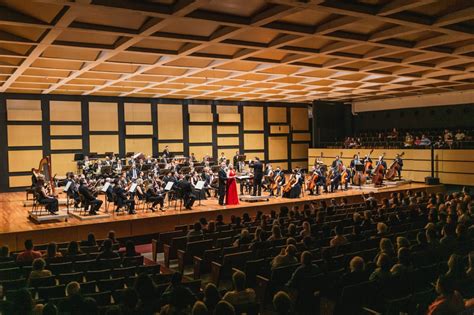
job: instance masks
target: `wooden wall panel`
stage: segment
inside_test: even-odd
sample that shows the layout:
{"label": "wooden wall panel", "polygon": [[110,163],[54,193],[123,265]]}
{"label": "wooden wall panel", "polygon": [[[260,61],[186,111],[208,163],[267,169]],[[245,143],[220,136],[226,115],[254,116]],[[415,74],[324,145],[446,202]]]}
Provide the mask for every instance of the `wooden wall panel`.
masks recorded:
{"label": "wooden wall panel", "polygon": [[51,142],[51,149],[54,150],[69,150],[73,149],[82,150],[82,139],[52,139]]}
{"label": "wooden wall panel", "polygon": [[75,101],[50,101],[50,121],[82,121],[81,106],[81,102]]}
{"label": "wooden wall panel", "polygon": [[51,125],[50,128],[50,134],[51,136],[62,135],[82,135],[82,126],[80,125]]}
{"label": "wooden wall panel", "polygon": [[220,125],[218,126],[217,127],[217,133],[220,134],[239,134],[239,126],[224,126]]}
{"label": "wooden wall panel", "polygon": [[188,113],[211,113],[211,105],[195,105],[192,104],[188,105]]}
{"label": "wooden wall panel", "polygon": [[158,107],[158,138],[161,140],[183,140],[183,122],[182,105],[164,105],[160,104]]}
{"label": "wooden wall panel", "polygon": [[194,153],[195,156],[198,161],[201,161],[204,156],[207,155],[212,156],[212,152],[213,150],[212,146],[196,146],[190,145],[189,150],[190,153]]}
{"label": "wooden wall panel", "polygon": [[102,154],[106,152],[111,152],[118,153],[119,149],[119,139],[118,135],[91,135],[90,138],[90,152],[96,152],[100,154]]}
{"label": "wooden wall panel", "polygon": [[190,125],[189,128],[189,141],[191,144],[194,143],[211,143],[213,134],[212,133],[212,127],[211,125],[207,126],[207,125],[203,126],[199,125]]}
{"label": "wooden wall panel", "polygon": [[12,147],[13,146],[42,146],[42,125],[33,125],[29,126],[21,125],[8,125],[7,129],[8,139],[8,146]]}
{"label": "wooden wall panel", "polygon": [[151,125],[127,125],[126,128],[126,134],[129,135],[153,135],[153,126]]}
{"label": "wooden wall panel", "polygon": [[293,130],[298,130],[298,131],[302,130],[304,131],[309,130],[308,109],[306,108],[291,108],[291,126]]}
{"label": "wooden wall panel", "polygon": [[222,113],[218,114],[218,121],[222,123],[239,123],[241,120],[241,115],[238,113]]}
{"label": "wooden wall panel", "polygon": [[269,144],[269,160],[287,160],[288,158],[288,140],[286,136],[276,136],[274,137],[270,137],[268,138]]}
{"label": "wooden wall panel", "polygon": [[10,176],[9,179],[9,187],[11,188],[22,187],[31,186],[32,183],[30,175],[22,175],[20,176]]}
{"label": "wooden wall panel", "polygon": [[263,131],[264,122],[263,111],[263,107],[248,106],[244,106],[244,130],[247,131]]}
{"label": "wooden wall panel", "polygon": [[264,135],[263,133],[261,134],[244,134],[244,150],[248,151],[257,150],[263,150],[264,148]]}
{"label": "wooden wall panel", "polygon": [[184,147],[183,143],[159,143],[158,148],[160,156],[163,150],[164,150],[167,145],[172,153],[180,152],[182,152],[184,151]]}
{"label": "wooden wall panel", "polygon": [[217,105],[216,108],[217,113],[234,113],[234,114],[238,113],[238,106],[233,106]]}
{"label": "wooden wall panel", "polygon": [[309,133],[293,133],[292,136],[293,141],[308,141],[308,143],[311,139],[311,134]]}
{"label": "wooden wall panel", "polygon": [[9,99],[6,101],[7,109],[7,121],[41,121],[42,119],[41,102],[38,100],[23,100]]}
{"label": "wooden wall panel", "polygon": [[309,144],[297,144],[293,143],[292,145],[291,143],[291,159],[305,159],[308,153]]}
{"label": "wooden wall panel", "polygon": [[59,176],[65,176],[66,173],[71,171],[75,171],[77,169],[77,165],[75,161],[74,160],[74,153],[61,153],[59,154],[51,154],[51,164],[53,176],[56,174]]}
{"label": "wooden wall panel", "polygon": [[308,165],[306,161],[292,161],[291,164],[291,169],[294,169],[298,167],[301,169],[308,169]]}
{"label": "wooden wall panel", "polygon": [[152,148],[153,148],[152,139],[127,139],[126,138],[125,143],[126,152],[134,152],[136,153],[141,152],[147,156],[151,156],[153,151]]}
{"label": "wooden wall panel", "polygon": [[256,157],[257,157],[261,160],[264,161],[264,153],[262,152],[254,152],[250,150],[251,151],[245,151],[246,159],[248,161],[252,160]]}
{"label": "wooden wall panel", "polygon": [[288,125],[271,125],[270,128],[270,133],[273,134],[286,134],[290,133],[290,129]]}
{"label": "wooden wall panel", "polygon": [[237,137],[219,137],[217,140],[218,147],[219,146],[229,146],[233,145],[235,146],[239,146],[239,138]]}
{"label": "wooden wall panel", "polygon": [[207,122],[212,123],[213,121],[213,114],[211,113],[193,112],[194,113],[189,113],[189,121],[192,122]]}
{"label": "wooden wall panel", "polygon": [[9,172],[20,172],[31,171],[32,168],[38,168],[40,160],[43,158],[43,154],[42,150],[23,150],[19,151],[9,151],[8,158]]}
{"label": "wooden wall panel", "polygon": [[126,122],[151,122],[151,107],[150,103],[125,103],[124,106],[124,118]]}
{"label": "wooden wall panel", "polygon": [[[90,131],[118,131],[118,103],[96,102],[89,102],[89,127]],[[94,152],[96,151],[90,150]]]}
{"label": "wooden wall panel", "polygon": [[271,123],[286,123],[287,121],[287,108],[285,107],[268,107],[268,122]]}

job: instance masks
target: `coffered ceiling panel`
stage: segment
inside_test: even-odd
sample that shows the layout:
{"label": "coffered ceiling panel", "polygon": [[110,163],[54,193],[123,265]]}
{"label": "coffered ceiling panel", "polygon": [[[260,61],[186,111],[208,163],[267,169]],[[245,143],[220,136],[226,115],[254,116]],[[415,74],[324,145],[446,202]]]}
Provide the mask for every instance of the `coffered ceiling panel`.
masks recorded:
{"label": "coffered ceiling panel", "polygon": [[365,0],[338,1],[328,0],[295,1],[291,0],[153,0],[143,1],[121,0],[68,1],[60,0],[0,0],[0,92],[21,93],[97,95],[188,98],[259,101],[310,102],[316,99],[351,101],[472,89],[474,85],[474,3],[470,0],[419,0],[415,1]]}

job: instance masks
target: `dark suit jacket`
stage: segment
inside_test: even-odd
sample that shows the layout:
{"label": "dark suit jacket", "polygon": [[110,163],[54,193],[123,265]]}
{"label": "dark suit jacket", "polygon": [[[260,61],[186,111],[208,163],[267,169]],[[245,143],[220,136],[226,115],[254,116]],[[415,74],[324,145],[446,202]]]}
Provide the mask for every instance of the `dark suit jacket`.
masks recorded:
{"label": "dark suit jacket", "polygon": [[218,174],[219,192],[221,193],[225,193],[225,191],[227,180],[227,175],[224,169],[220,168]]}
{"label": "dark suit jacket", "polygon": [[95,200],[95,198],[90,191],[85,185],[80,185],[79,189],[79,193],[84,197],[86,201],[90,201]]}
{"label": "dark suit jacket", "polygon": [[256,161],[250,164],[250,165],[254,170],[254,179],[258,181],[260,181],[263,177],[263,165],[260,161]]}

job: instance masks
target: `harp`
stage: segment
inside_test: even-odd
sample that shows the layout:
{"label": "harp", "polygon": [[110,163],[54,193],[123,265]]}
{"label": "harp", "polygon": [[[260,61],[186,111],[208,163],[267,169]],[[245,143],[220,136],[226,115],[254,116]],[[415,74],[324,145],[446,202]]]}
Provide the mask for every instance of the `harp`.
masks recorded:
{"label": "harp", "polygon": [[51,192],[54,196],[55,191],[54,190],[54,179],[51,172],[51,160],[49,156],[46,156],[40,160],[38,169],[34,169],[33,171],[37,173],[39,173],[43,175],[45,179],[45,183],[48,183],[51,190]]}

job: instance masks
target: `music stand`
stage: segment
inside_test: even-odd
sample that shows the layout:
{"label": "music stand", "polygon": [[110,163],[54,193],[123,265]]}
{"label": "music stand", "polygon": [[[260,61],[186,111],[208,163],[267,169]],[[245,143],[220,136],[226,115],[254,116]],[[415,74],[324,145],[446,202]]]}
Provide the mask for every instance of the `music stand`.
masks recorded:
{"label": "music stand", "polygon": [[[168,181],[164,189],[166,195],[167,194],[172,190],[172,189],[174,185],[174,182],[170,181],[169,183]],[[170,197],[168,194],[168,208],[170,207],[171,203]]]}
{"label": "music stand", "polygon": [[201,206],[201,192],[204,187],[205,183],[205,181],[198,181],[195,186],[195,189],[198,193],[199,191],[199,201],[198,206]]}
{"label": "music stand", "polygon": [[67,198],[67,213],[69,216],[69,196],[68,191],[69,191],[72,184],[72,181],[68,181],[66,185],[63,190],[64,193],[65,191]]}

